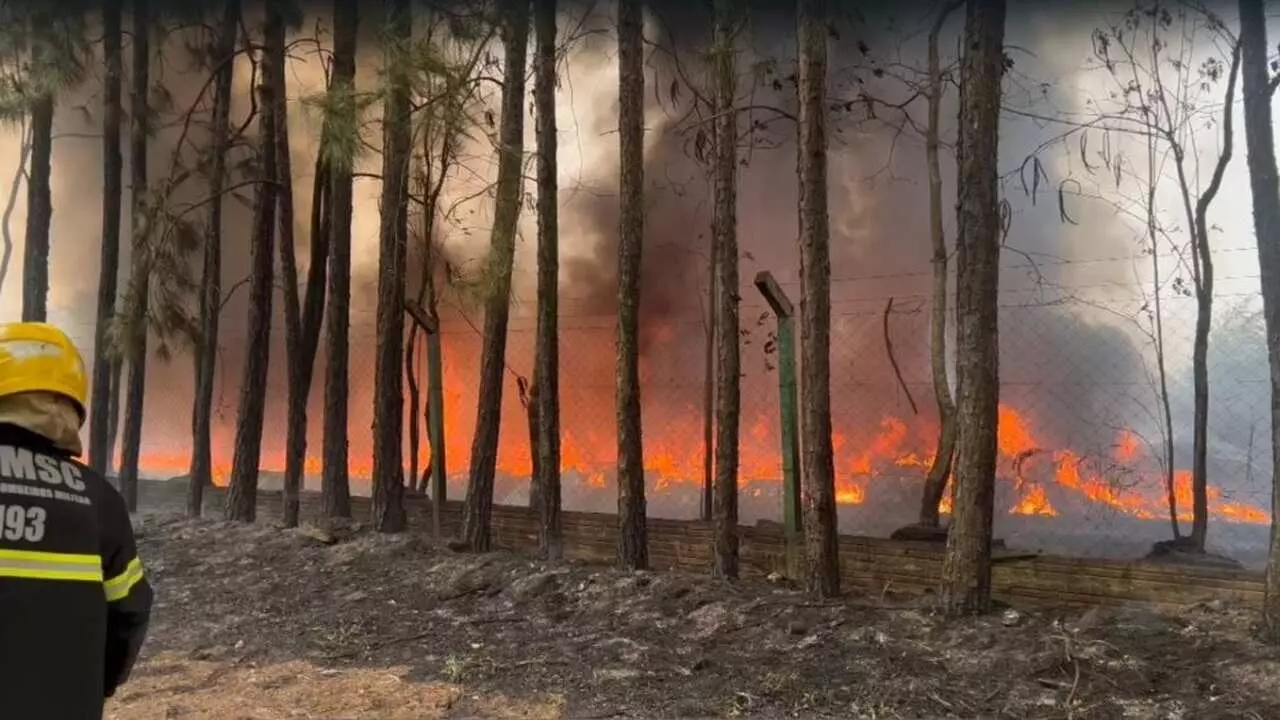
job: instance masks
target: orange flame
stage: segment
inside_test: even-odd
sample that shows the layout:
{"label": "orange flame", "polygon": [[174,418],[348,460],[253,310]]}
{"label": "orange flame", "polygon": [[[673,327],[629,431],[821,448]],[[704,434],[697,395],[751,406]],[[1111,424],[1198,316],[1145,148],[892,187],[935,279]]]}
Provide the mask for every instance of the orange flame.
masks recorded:
{"label": "orange flame", "polygon": [[[1012,494],[1009,514],[1052,517],[1061,513],[1063,499],[1073,496],[1136,518],[1153,519],[1167,514],[1162,475],[1140,467],[1145,459],[1139,435],[1127,429],[1118,433],[1109,462],[1088,461],[1072,449],[1047,449],[1037,436],[1033,424],[1014,407],[999,406],[997,438],[1000,477]],[[841,427],[832,433],[837,502],[848,505],[867,503],[875,479],[921,480],[936,455],[936,428],[929,422],[886,416],[864,431]],[[655,492],[666,492],[679,485],[699,485],[705,469],[701,401],[675,396],[681,400],[645,408],[645,467]],[[607,404],[585,393],[599,387],[562,387],[562,471],[589,489],[607,492],[616,454],[612,408],[598,416],[570,413]],[[476,369],[451,348],[444,354],[445,444],[451,476],[466,473],[476,412],[474,386],[466,380]],[[753,483],[778,483],[782,476],[781,449],[772,408],[753,416],[744,414],[740,439],[740,479],[747,494],[759,494]],[[497,471],[510,478],[528,478],[532,468],[524,411],[515,393],[505,393]],[[1240,501],[1228,501],[1215,486],[1208,489],[1211,512],[1220,518],[1240,523],[1269,524],[1269,511]],[[370,434],[351,432],[349,472],[354,479],[371,476]],[[146,452],[141,463],[146,473],[187,473],[190,459],[184,454]],[[226,486],[231,465],[229,428],[217,427],[213,463],[215,485]],[[265,472],[279,472],[284,468],[283,432],[268,437],[259,463]],[[1180,470],[1174,478],[1179,514],[1189,516],[1191,506],[1190,473]],[[304,469],[312,477],[321,473],[318,430],[311,439],[312,454],[306,458]],[[612,358],[589,353],[581,362],[601,364],[589,371],[605,376],[612,371]],[[418,467],[428,465],[430,452],[424,439]],[[355,416],[360,405],[353,401],[351,425],[356,428],[365,418]],[[650,377],[656,371],[642,361],[641,377]],[[949,494],[939,508],[944,514],[952,511]]]}

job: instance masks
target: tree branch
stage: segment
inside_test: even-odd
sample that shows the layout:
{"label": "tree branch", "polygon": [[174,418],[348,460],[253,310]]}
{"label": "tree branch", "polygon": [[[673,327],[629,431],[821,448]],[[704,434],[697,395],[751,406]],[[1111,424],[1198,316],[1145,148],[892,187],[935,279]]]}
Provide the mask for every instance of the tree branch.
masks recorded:
{"label": "tree branch", "polygon": [[890,317],[895,299],[890,296],[883,314],[883,337],[888,358],[900,387],[905,395],[914,415],[918,415],[919,411],[915,401],[904,379],[898,362],[895,356],[890,334]]}
{"label": "tree branch", "polygon": [[406,300],[404,308],[406,312],[420,329],[429,335],[433,335],[438,333],[439,328],[437,320],[420,307],[411,303]]}

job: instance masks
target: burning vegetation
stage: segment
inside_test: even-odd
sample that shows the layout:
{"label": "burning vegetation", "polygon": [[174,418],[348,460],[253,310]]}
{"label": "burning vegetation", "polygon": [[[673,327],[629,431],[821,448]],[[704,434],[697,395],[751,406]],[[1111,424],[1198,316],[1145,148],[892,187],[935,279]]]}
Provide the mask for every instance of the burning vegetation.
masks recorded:
{"label": "burning vegetation", "polygon": [[[352,488],[370,493],[376,531],[405,531],[404,493],[431,491],[436,523],[447,495],[466,492],[461,546],[488,551],[494,503],[528,501],[540,515],[539,553],[551,561],[564,556],[560,509],[585,497],[618,502],[620,566],[647,569],[646,515],[698,515],[714,525],[714,573],[737,580],[739,531],[755,496],[787,509],[788,572],[819,597],[839,596],[839,530],[849,508],[910,507],[915,525],[948,542],[940,598],[951,614],[991,610],[993,516],[1068,524],[1097,510],[1135,521],[1168,522],[1179,551],[1206,558],[1209,521],[1260,527],[1274,520],[1263,503],[1238,496],[1237,456],[1251,472],[1262,409],[1246,418],[1248,449],[1209,394],[1237,368],[1208,338],[1224,331],[1223,284],[1232,279],[1211,211],[1233,155],[1236,86],[1249,107],[1250,150],[1268,147],[1256,97],[1277,85],[1215,8],[1141,0],[1095,19],[1062,21],[1091,63],[1073,71],[1057,52],[1015,62],[1006,34],[1051,43],[1037,18],[1008,17],[1004,0],[972,0],[919,8],[929,33],[905,32],[882,11],[855,19],[815,0],[780,9],[773,3],[577,2],[492,0],[434,3],[388,0],[374,11],[355,1],[229,0],[199,23],[180,22],[147,1],[109,0],[68,20],[5,6],[0,41],[0,116],[33,125],[16,140],[29,177],[23,273],[23,318],[53,318],[48,298],[79,291],[50,242],[52,185],[81,190],[78,154],[52,151],[53,116],[91,137],[104,135],[102,240],[101,259],[93,338],[90,464],[116,474],[133,510],[139,473],[188,476],[190,515],[203,513],[203,487],[228,486],[227,520],[255,522],[260,473],[282,473],[283,523],[296,528],[304,479],[318,479],[328,519],[349,517]],[[1141,379],[1090,383],[1081,368],[1066,369],[1058,411],[1035,386],[1070,355]],[[1024,108],[1006,88],[1012,78],[1067,75],[1088,90],[1042,88]],[[876,186],[875,164],[928,179],[928,195]],[[1008,311],[1042,310],[1034,336],[1009,338]],[[1242,294],[1262,326],[1278,317],[1251,286]],[[1193,312],[1182,340],[1167,327],[1177,300]],[[1085,292],[1118,285],[1131,292],[1127,304]],[[67,120],[76,98],[103,111]],[[1016,174],[1000,161],[1031,147]],[[1042,120],[1069,103],[1053,136]],[[155,363],[189,351],[197,365]],[[1250,368],[1280,361],[1276,346]],[[1269,326],[1254,345],[1280,341]],[[1271,594],[1280,629],[1280,583]],[[1047,148],[1070,148],[1057,165]]]}
{"label": "burning vegetation", "polygon": [[[1000,479],[1008,486],[1010,500],[1004,512],[1021,516],[1059,516],[1053,497],[1063,508],[1089,502],[1137,519],[1162,521],[1167,515],[1167,500],[1162,492],[1163,474],[1136,434],[1125,429],[1117,433],[1110,456],[1088,457],[1066,448],[1054,449],[1039,442],[1029,421],[1012,408],[1002,405],[999,412]],[[893,416],[882,418],[873,430],[847,432],[839,427],[833,435],[838,503],[856,506],[868,501],[868,489],[879,478],[920,480],[933,461],[937,427],[925,421],[912,422]],[[678,495],[681,501],[663,506],[685,515],[702,482],[704,448],[701,443],[701,419],[692,406],[679,416],[662,421],[658,408],[645,410],[663,432],[648,432],[645,467],[657,503],[665,495]],[[586,489],[606,494],[612,486],[612,429],[587,422],[574,422],[568,413],[562,435],[562,473]],[[776,418],[759,416],[744,424],[741,471],[745,492],[774,487],[783,479]],[[474,393],[466,379],[458,379],[450,367],[446,372],[447,456],[465,459],[472,430],[465,418]],[[531,452],[515,416],[502,434],[497,467],[504,480],[504,495],[523,489],[532,472]],[[1228,522],[1269,525],[1270,513],[1264,508],[1226,498],[1220,489],[1210,486],[1209,495],[1213,517]],[[144,454],[142,465],[150,474],[184,474],[189,460],[185,455]],[[1188,470],[1180,469],[1174,474],[1181,522],[1191,521],[1191,478]],[[262,467],[265,472],[283,473],[283,450],[264,451]],[[229,456],[215,457],[215,485],[226,487],[231,465]],[[367,482],[371,469],[368,461],[352,460],[350,474]],[[311,454],[305,462],[308,475],[319,477],[322,459]],[[450,466],[455,478],[464,478],[467,469],[462,462]],[[423,448],[419,467],[430,467],[430,449]],[[368,457],[367,450],[353,443],[352,458]],[[950,497],[943,497],[942,512],[950,514]]]}

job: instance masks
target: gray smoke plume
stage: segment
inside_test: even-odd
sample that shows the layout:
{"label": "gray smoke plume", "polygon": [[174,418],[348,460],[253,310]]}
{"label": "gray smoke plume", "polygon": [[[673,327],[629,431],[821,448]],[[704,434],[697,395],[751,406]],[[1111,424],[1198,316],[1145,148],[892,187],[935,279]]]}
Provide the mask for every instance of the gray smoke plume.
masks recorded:
{"label": "gray smoke plume", "polygon": [[[1006,37],[1013,66],[1006,81],[1001,133],[1002,184],[1010,216],[1002,280],[1002,375],[1006,402],[1027,418],[1044,446],[1104,453],[1119,427],[1151,428],[1150,366],[1141,315],[1130,308],[1118,315],[1072,300],[1120,288],[1130,300],[1145,280],[1139,228],[1110,204],[1057,194],[1060,181],[1079,174],[1078,145],[1052,142],[1065,128],[1032,115],[1081,117],[1105,86],[1088,64],[1091,30],[1115,18],[1124,4],[1099,2],[1086,5],[1012,3]],[[887,415],[920,424],[913,441],[930,445],[934,412],[928,364],[929,242],[923,140],[910,124],[924,121],[923,102],[909,105],[910,121],[890,107],[913,94],[897,78],[918,78],[935,4],[906,3],[861,14],[839,2],[831,36],[830,190],[835,426],[849,448],[868,444]],[[706,170],[696,157],[697,119],[687,115],[694,92],[705,92],[709,13],[701,3],[651,2],[646,33],[653,44],[646,81],[646,218],[642,302],[647,451],[674,454],[686,482],[701,473],[701,385],[710,201]],[[611,463],[617,227],[617,123],[611,7],[585,3],[565,7],[562,28],[582,35],[563,61],[560,94],[563,391],[566,437],[598,466]],[[744,464],[777,465],[777,379],[766,307],[750,280],[765,269],[799,302],[794,126],[770,109],[743,114],[744,151],[739,176],[744,388]],[[96,76],[59,103],[54,163],[53,315],[89,347],[96,287],[101,164]],[[377,180],[358,180],[354,231],[352,437],[353,466],[368,452],[377,253]],[[753,3],[738,58],[744,103],[794,114],[794,15],[778,3]],[[443,291],[451,466],[465,465],[474,411],[478,313],[447,287]],[[530,209],[521,220],[502,445],[505,454],[523,448],[527,437],[514,379],[531,371],[535,223]],[[144,443],[148,453],[175,458],[165,470],[185,468],[192,368],[187,360],[152,364]],[[229,450],[243,349],[243,293],[231,297],[224,312],[215,452]],[[464,273],[482,258],[488,243],[489,196],[481,194],[444,225],[437,239],[451,268]],[[319,118],[299,101],[291,109],[296,216],[306,222]],[[180,62],[182,41],[171,37],[155,73],[178,109],[191,104],[205,74]],[[233,202],[226,207],[224,287],[236,286],[248,270],[249,210]],[[276,320],[264,460],[283,446],[284,362],[281,321]],[[492,148],[481,132],[466,151],[471,176],[449,191],[455,201],[493,179]],[[291,100],[323,90],[318,57],[300,41],[290,68]],[[377,85],[379,20],[363,17],[357,83],[369,89]],[[157,132],[151,151],[152,177],[165,177],[177,134],[170,126]],[[1183,377],[1190,317],[1182,315],[1172,347],[1176,385]],[[944,64],[957,57],[962,10],[948,21],[941,42]],[[672,493],[650,503],[657,514],[687,512],[691,493]],[[235,119],[243,119],[249,103],[247,62],[237,66]],[[1223,211],[1219,221],[1243,245],[1251,235],[1245,215]],[[311,4],[295,36],[301,38],[328,24],[328,11]],[[942,114],[944,144],[955,138],[956,91],[949,87]],[[955,202],[955,168],[948,150],[942,169],[947,215]],[[890,331],[902,382],[888,363],[882,318],[891,298]],[[11,274],[0,297],[8,314],[17,314],[18,280]],[[12,132],[0,145],[11,167],[18,152]],[[359,168],[376,174],[381,162],[371,150]],[[377,114],[369,120],[367,140],[377,147]],[[320,418],[320,389],[313,388],[311,417]],[[1235,164],[1228,180],[1242,187],[1243,163]],[[531,113],[526,119],[526,153],[533,153]],[[20,201],[12,222],[19,229],[25,214]],[[421,275],[411,260],[411,294]],[[954,245],[954,223],[947,217],[947,243]],[[304,265],[306,226],[298,231]],[[309,441],[319,447],[318,420]]]}

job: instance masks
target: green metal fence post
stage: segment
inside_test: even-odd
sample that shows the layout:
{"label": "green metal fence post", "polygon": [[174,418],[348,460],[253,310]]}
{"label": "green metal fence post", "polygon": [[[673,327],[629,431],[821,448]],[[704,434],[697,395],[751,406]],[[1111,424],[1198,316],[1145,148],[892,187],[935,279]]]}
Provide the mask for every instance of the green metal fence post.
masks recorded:
{"label": "green metal fence post", "polygon": [[784,520],[788,575],[795,580],[800,575],[803,549],[800,495],[799,439],[798,433],[794,322],[794,307],[769,271],[761,271],[755,278],[755,284],[777,317],[777,350],[780,396],[780,429],[783,471]]}

